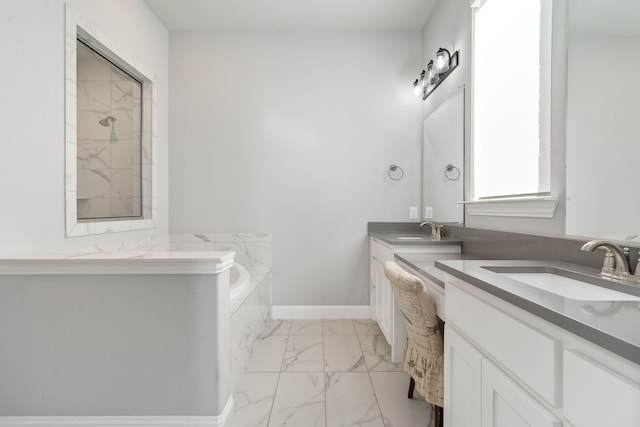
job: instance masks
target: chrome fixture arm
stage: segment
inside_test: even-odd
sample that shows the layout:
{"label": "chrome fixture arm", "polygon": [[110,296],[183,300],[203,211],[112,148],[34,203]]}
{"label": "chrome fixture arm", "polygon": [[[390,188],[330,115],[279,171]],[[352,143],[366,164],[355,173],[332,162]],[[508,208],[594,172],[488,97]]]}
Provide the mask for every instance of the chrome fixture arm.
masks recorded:
{"label": "chrome fixture arm", "polygon": [[442,236],[442,230],[444,229],[444,225],[440,224],[433,223],[433,222],[426,221],[419,224],[421,228],[426,225],[430,225],[431,227],[431,235],[434,240],[441,240]]}
{"label": "chrome fixture arm", "polygon": [[[637,274],[640,273],[636,267],[636,274],[632,275],[630,271],[629,263],[624,251],[620,246],[614,243],[603,240],[593,240],[584,244],[580,249],[584,251],[590,251],[592,252],[599,248],[603,248],[607,252],[601,273],[602,276],[624,280],[628,280],[636,282],[640,282],[640,276]],[[613,255],[614,262],[610,259]]]}

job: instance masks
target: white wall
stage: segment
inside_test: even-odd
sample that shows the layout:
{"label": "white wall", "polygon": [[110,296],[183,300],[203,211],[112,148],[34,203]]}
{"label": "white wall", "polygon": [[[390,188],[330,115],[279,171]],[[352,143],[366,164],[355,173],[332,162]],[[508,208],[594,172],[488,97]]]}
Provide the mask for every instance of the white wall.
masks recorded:
{"label": "white wall", "polygon": [[157,229],[100,236],[65,238],[64,140],[65,120],[64,112],[65,10],[63,0],[3,0],[0,10],[0,51],[3,57],[2,74],[0,81],[0,128],[2,132],[0,143],[0,255],[37,250],[65,249],[168,232],[168,177],[167,173],[168,127],[168,32],[141,0],[113,0],[101,2],[89,0],[73,0],[68,2],[78,13],[118,46],[122,46],[143,65],[157,74],[156,88],[159,100],[158,153],[154,153],[159,160],[159,198],[159,225]]}
{"label": "white wall", "polygon": [[[565,129],[564,120],[566,100],[566,47],[565,32],[566,0],[555,0],[554,4],[552,68],[552,89],[551,158],[551,191],[561,199],[554,218],[548,219],[515,218],[465,215],[465,225],[471,227],[545,235],[564,235],[565,204],[564,199],[565,177]],[[472,16],[468,0],[440,0],[423,31],[424,67],[430,58],[434,57],[439,47],[444,47],[452,51],[460,49],[460,65],[425,101],[422,108],[424,118],[445,100],[461,85],[466,86],[465,97],[465,199],[471,200],[471,134],[472,58],[471,52]]]}
{"label": "white wall", "polygon": [[[420,32],[302,32],[298,33],[171,33],[170,46],[171,133],[170,162],[171,232],[193,231],[254,232],[273,234],[274,304],[369,304],[369,275],[366,225],[368,221],[408,221],[409,206],[419,206],[421,125],[419,107],[411,87],[421,61]],[[390,181],[385,173],[392,162],[401,166],[406,174],[400,182]]]}
{"label": "white wall", "polygon": [[[637,214],[640,204],[636,187],[638,166],[640,155],[640,133],[637,124],[640,107],[640,82],[637,78],[640,72],[640,37],[590,35],[586,36],[572,35],[570,42],[567,123],[567,234],[589,236],[599,235],[622,240],[638,235],[640,230]],[[593,57],[606,51],[607,63],[625,66],[613,66],[593,67]],[[594,85],[595,80],[603,83]]]}

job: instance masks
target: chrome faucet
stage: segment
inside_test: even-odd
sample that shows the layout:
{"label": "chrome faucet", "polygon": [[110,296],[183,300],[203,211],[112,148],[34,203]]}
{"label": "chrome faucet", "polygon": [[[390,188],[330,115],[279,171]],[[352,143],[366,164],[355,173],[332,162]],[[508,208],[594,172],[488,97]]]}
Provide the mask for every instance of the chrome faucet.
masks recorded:
{"label": "chrome faucet", "polygon": [[581,248],[582,251],[595,251],[596,249],[603,248],[606,252],[604,263],[600,274],[605,277],[616,278],[616,279],[629,280],[636,282],[640,282],[640,268],[636,267],[635,275],[631,275],[629,263],[625,250],[618,245],[614,243],[603,240],[593,240],[584,244]]}
{"label": "chrome faucet", "polygon": [[444,225],[440,224],[433,223],[433,222],[426,221],[419,224],[420,228],[424,227],[426,225],[430,225],[431,227],[431,235],[434,240],[441,240],[442,236],[442,230],[444,229]]}

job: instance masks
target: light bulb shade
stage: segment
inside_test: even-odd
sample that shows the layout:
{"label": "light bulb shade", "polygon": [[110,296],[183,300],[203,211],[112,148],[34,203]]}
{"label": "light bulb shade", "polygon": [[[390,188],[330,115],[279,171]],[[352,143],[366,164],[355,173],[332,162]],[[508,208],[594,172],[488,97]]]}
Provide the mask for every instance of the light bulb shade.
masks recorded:
{"label": "light bulb shade", "polygon": [[449,51],[443,48],[439,48],[436,55],[435,59],[434,68],[438,74],[444,73],[449,70],[450,55]]}
{"label": "light bulb shade", "polygon": [[414,90],[414,92],[416,96],[419,95],[422,89],[422,85],[420,83],[418,79],[416,79],[413,84]]}
{"label": "light bulb shade", "polygon": [[423,70],[422,71],[420,74],[420,84],[422,87],[426,87],[428,85],[429,81],[428,76],[427,78],[426,72],[427,71]]}
{"label": "light bulb shade", "polygon": [[435,70],[434,65],[434,61],[432,60],[428,63],[427,72],[427,79],[430,85],[433,85],[439,81],[439,75],[437,71]]}

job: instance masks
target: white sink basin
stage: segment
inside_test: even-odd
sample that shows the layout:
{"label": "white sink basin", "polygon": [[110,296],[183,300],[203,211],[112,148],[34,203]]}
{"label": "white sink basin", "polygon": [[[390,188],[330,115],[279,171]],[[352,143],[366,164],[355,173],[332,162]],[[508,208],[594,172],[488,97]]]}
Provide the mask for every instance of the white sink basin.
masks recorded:
{"label": "white sink basin", "polygon": [[600,301],[640,301],[640,297],[595,285],[551,272],[516,272],[496,271],[497,269],[491,268],[491,270],[500,274],[501,276],[511,278],[527,285],[531,286],[571,299],[577,300]]}
{"label": "white sink basin", "polygon": [[399,236],[395,239],[400,240],[423,240],[427,239],[427,237],[419,236]]}

